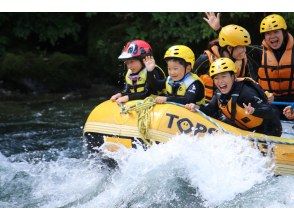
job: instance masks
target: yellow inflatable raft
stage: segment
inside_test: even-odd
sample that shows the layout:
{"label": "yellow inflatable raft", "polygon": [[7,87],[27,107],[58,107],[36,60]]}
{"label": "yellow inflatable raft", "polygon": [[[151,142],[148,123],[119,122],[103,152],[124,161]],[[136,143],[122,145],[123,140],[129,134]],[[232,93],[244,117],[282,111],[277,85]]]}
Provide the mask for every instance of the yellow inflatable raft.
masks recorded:
{"label": "yellow inflatable raft", "polygon": [[[96,107],[90,114],[84,126],[84,134],[90,147],[98,147],[105,142],[110,143],[119,143],[130,149],[133,146],[132,141],[136,138],[140,140],[160,142],[166,142],[172,137],[177,134],[184,133],[194,135],[203,135],[206,133],[211,133],[218,130],[219,131],[229,133],[247,138],[258,144],[259,149],[265,152],[269,145],[273,145],[273,158],[275,161],[275,174],[294,174],[294,139],[268,136],[262,134],[245,131],[209,117],[200,112],[196,113],[190,111],[180,106],[173,104],[158,104],[153,106],[146,111],[139,115],[140,120],[144,125],[138,124],[138,112],[129,110],[134,106],[139,106],[141,101],[131,101],[122,106],[117,105],[114,101],[105,101]],[[142,122],[142,117],[146,118]]]}

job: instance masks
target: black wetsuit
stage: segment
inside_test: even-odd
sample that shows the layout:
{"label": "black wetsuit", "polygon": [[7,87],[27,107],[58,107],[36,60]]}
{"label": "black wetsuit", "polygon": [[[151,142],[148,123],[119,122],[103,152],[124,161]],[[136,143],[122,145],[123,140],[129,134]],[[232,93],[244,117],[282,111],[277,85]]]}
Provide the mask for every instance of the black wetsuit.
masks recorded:
{"label": "black wetsuit", "polygon": [[[261,125],[257,127],[250,129],[250,131],[254,131],[268,135],[281,136],[282,131],[282,127],[279,118],[279,113],[277,109],[269,104],[255,89],[247,85],[242,82],[234,82],[232,89],[229,94],[222,94],[217,90],[212,99],[206,106],[201,106],[200,109],[202,111],[206,114],[212,117],[216,118],[220,117],[221,113],[219,107],[219,103],[226,105],[231,98],[233,93],[238,93],[239,95],[236,102],[237,106],[243,107],[243,102],[247,105],[251,102],[251,106],[255,109],[252,115],[264,119]],[[230,124],[237,126],[232,120]]]}

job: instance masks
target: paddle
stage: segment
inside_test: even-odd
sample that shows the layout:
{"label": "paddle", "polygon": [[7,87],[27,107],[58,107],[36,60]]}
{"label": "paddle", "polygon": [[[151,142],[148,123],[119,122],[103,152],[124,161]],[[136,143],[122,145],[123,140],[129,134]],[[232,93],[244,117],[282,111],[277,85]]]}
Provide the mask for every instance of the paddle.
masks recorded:
{"label": "paddle", "polygon": [[275,101],[270,104],[276,105],[289,106],[291,106],[292,109],[294,109],[294,102],[283,102]]}

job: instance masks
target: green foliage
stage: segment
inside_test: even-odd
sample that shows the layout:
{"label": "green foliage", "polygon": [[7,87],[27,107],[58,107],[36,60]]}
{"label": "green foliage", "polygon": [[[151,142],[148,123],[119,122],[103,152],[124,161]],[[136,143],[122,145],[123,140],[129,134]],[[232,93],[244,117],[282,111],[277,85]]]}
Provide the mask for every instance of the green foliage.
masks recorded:
{"label": "green foliage", "polygon": [[277,13],[281,15],[285,18],[289,32],[292,33],[294,32],[294,13]]}
{"label": "green foliage", "polygon": [[87,60],[82,57],[74,57],[67,54],[55,53],[51,56],[47,58],[42,57],[36,54],[29,52],[22,54],[17,54],[7,53],[2,60],[0,67],[0,79],[9,80],[17,85],[28,86],[22,83],[28,79],[38,84],[42,84],[48,91],[67,91],[72,90],[75,88],[80,88],[89,86],[89,73],[86,68],[87,64]]}
{"label": "green foliage", "polygon": [[45,65],[45,63],[43,59],[35,54],[34,54],[30,52],[26,52],[28,53],[21,54],[17,54],[7,53],[3,59],[1,65],[1,78],[10,78],[17,81],[18,80],[22,78],[27,77],[35,78],[39,80],[43,79],[42,78],[43,69]]}
{"label": "green foliage", "polygon": [[5,54],[6,48],[7,43],[8,45],[8,41],[7,37],[4,36],[0,36],[0,57],[1,57]]}
{"label": "green foliage", "polygon": [[26,41],[35,40],[40,43],[48,43],[54,46],[57,42],[59,40],[67,37],[71,37],[76,40],[78,39],[78,33],[81,29],[81,25],[76,20],[79,14],[67,13],[0,13],[0,27],[2,31],[2,35],[6,36],[7,38],[18,39],[22,39]]}
{"label": "green foliage", "polygon": [[23,56],[18,55],[10,53],[7,53],[3,59],[1,65],[0,77],[3,78],[13,78],[17,77],[21,74],[23,73],[23,69],[25,61]]}
{"label": "green foliage", "polygon": [[18,19],[15,21],[15,25],[13,29],[15,36],[20,38],[27,39],[32,34],[37,34],[39,42],[44,42],[48,41],[54,46],[59,38],[63,38],[72,35],[77,40],[77,33],[80,29],[80,25],[74,21],[74,16],[69,14],[69,15],[65,14],[55,13],[25,13],[15,17]]}
{"label": "green foliage", "polygon": [[80,88],[86,86],[88,86],[89,82],[89,74],[86,67],[87,65],[87,60],[82,57],[74,57],[67,54],[59,53],[55,53],[50,57],[49,57],[46,63],[47,70],[49,74],[46,76],[44,78],[45,83],[50,91],[69,91],[75,88]]}
{"label": "green foliage", "polygon": [[[148,41],[152,46],[156,61],[161,67],[166,68],[162,57],[168,47],[175,44],[184,44],[192,48],[198,57],[207,46],[208,42],[214,39],[218,36],[203,19],[205,13],[193,12],[160,13],[156,12],[150,13],[119,13],[115,12],[107,13],[96,12],[92,13],[0,13],[0,47],[1,67],[0,78],[20,79],[24,77],[30,77],[44,83],[50,90],[54,91],[89,85],[87,79],[99,78],[108,83],[116,84],[120,73],[124,71],[123,66],[117,59],[125,43],[133,39],[138,38]],[[236,24],[243,26],[249,31],[252,39],[252,44],[260,44],[263,36],[259,32],[259,22],[270,13],[221,12],[221,25]],[[293,34],[294,20],[294,13],[279,13],[286,19],[289,32]]]}

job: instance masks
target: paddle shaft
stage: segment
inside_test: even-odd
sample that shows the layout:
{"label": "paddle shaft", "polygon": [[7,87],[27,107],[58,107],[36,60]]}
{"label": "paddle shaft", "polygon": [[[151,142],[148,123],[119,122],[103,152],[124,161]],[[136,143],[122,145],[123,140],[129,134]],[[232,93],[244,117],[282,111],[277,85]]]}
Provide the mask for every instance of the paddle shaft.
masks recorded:
{"label": "paddle shaft", "polygon": [[275,101],[270,104],[276,105],[289,106],[291,106],[292,109],[294,109],[294,102],[281,102]]}

